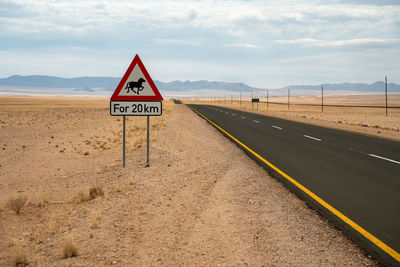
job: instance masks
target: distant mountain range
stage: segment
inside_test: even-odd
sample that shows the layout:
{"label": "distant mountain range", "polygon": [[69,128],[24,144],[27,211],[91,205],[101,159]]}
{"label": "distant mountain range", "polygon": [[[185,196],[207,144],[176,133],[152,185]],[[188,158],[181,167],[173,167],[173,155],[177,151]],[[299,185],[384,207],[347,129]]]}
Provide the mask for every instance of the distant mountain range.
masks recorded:
{"label": "distant mountain range", "polygon": [[[103,95],[109,95],[117,86],[120,81],[121,77],[88,77],[66,78],[36,75],[30,76],[13,75],[7,78],[0,78],[0,93],[18,93],[22,94],[27,93],[55,94],[62,93],[68,94]],[[265,94],[267,89],[258,88],[249,86],[243,83],[220,82],[203,80],[199,81],[181,81],[163,82],[155,80],[156,87],[164,94],[169,95],[196,96],[201,96],[234,93],[241,93],[248,94],[253,92],[257,94]],[[367,93],[380,92],[384,92],[384,83],[380,81],[370,84],[356,83],[324,84],[324,90],[360,92]],[[284,93],[289,88],[293,91],[303,92],[320,90],[321,85],[292,85],[283,88],[273,89],[276,94]],[[400,93],[400,85],[393,83],[388,84],[389,92],[393,92]]]}
{"label": "distant mountain range", "polygon": [[114,90],[118,84],[121,78],[113,77],[86,77],[68,78],[64,78],[49,76],[36,75],[28,76],[14,75],[7,78],[0,79],[0,85],[7,86],[19,86],[23,87],[44,88],[69,88],[80,89],[83,91],[93,91],[93,88],[101,88],[105,90]]}

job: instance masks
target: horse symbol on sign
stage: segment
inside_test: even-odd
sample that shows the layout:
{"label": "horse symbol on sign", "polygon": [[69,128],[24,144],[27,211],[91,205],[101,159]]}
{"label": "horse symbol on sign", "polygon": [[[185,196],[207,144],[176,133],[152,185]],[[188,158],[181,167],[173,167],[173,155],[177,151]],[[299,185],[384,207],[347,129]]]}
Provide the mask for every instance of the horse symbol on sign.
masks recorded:
{"label": "horse symbol on sign", "polygon": [[[130,89],[131,90],[138,95],[140,94],[138,93],[144,89],[143,85],[142,87],[143,82],[146,82],[146,80],[142,78],[141,78],[137,81],[132,81],[128,82],[125,88],[126,89],[128,94]],[[135,88],[137,88],[137,91],[135,91]]]}

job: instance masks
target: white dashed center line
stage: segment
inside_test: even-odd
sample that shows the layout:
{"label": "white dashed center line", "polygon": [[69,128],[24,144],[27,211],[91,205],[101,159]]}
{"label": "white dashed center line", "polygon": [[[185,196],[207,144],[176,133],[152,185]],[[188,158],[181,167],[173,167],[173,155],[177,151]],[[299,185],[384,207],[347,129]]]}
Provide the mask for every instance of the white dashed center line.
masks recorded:
{"label": "white dashed center line", "polygon": [[236,114],[232,114],[232,116],[236,116]]}
{"label": "white dashed center line", "polygon": [[253,121],[253,122],[258,123],[260,123],[260,121],[254,120]]}
{"label": "white dashed center line", "polygon": [[305,135],[303,135],[304,137],[312,139],[318,141],[322,141],[322,139],[316,138],[311,136]]}
{"label": "white dashed center line", "polygon": [[282,130],[282,128],[274,125],[272,125],[272,127],[277,129]]}
{"label": "white dashed center line", "polygon": [[246,119],[246,117],[242,116],[241,117],[242,119]]}
{"label": "white dashed center line", "polygon": [[394,160],[379,156],[372,154],[367,154],[370,156],[384,160],[398,164],[400,164],[400,162]]}

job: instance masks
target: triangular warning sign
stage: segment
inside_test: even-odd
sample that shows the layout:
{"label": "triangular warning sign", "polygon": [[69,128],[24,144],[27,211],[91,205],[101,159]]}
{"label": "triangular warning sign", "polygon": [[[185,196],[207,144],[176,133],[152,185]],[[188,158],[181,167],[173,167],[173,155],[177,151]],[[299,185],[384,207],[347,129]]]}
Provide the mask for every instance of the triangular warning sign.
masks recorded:
{"label": "triangular warning sign", "polygon": [[136,55],[133,60],[110,99],[112,101],[162,101],[163,99],[152,79],[143,64],[138,55]]}

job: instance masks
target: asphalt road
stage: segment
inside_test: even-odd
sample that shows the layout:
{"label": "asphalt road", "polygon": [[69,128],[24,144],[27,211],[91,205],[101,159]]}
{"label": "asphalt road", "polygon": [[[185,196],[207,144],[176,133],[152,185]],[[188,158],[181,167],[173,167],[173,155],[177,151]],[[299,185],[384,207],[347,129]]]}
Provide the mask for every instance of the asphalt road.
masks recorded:
{"label": "asphalt road", "polygon": [[[221,107],[202,105],[190,105],[196,110],[274,165],[384,243],[396,252],[400,253],[400,142],[381,139],[270,117]],[[391,259],[397,264],[397,260],[383,252],[380,248],[372,244],[372,248],[385,257]]]}

